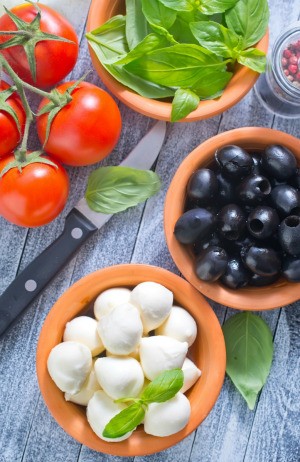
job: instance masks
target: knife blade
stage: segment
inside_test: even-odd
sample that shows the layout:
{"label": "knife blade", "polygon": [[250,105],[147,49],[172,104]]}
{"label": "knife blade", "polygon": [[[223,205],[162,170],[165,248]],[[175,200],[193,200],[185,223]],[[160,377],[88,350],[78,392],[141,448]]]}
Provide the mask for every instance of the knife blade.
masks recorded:
{"label": "knife blade", "polygon": [[[82,198],[76,206],[67,215],[64,228],[61,234],[17,276],[0,297],[0,336],[12,325],[15,320],[31,303],[36,298],[52,279],[65,265],[75,254],[84,242],[89,238],[109,220],[113,215],[98,213],[91,210],[88,206],[85,198]],[[162,121],[158,121],[151,129],[140,141],[137,145],[120,165],[142,169],[147,169],[151,167],[156,159],[160,151],[164,141],[166,130],[166,123]]]}

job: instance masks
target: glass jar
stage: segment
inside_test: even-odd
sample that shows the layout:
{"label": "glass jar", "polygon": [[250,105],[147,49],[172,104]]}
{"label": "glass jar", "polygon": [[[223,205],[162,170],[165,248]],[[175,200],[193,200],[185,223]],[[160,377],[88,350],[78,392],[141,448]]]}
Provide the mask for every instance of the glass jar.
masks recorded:
{"label": "glass jar", "polygon": [[300,118],[300,21],[292,25],[281,35],[277,39],[272,50],[272,52],[268,59],[266,72],[260,76],[255,86],[255,92],[263,106],[273,113],[282,117],[289,118]]}

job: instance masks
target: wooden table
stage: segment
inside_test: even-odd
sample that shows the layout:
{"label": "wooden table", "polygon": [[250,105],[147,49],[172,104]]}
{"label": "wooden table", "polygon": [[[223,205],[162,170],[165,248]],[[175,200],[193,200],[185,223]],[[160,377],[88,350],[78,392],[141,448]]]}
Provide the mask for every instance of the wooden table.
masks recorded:
{"label": "wooden table", "polygon": [[[258,126],[271,127],[300,137],[300,120],[284,120],[273,116],[260,105],[252,90],[241,102],[221,116],[191,124],[168,124],[166,140],[158,160],[156,170],[164,182],[159,194],[144,204],[113,217],[81,250],[0,342],[0,462],[119,462],[120,458],[97,453],[79,444],[65,433],[51,417],[40,395],[35,370],[35,351],[40,330],[46,316],[56,299],[75,281],[94,270],[116,264],[134,262],[154,264],[178,273],[167,249],[163,229],[163,208],[166,191],[174,173],[182,161],[198,144],[220,132],[242,126]],[[275,351],[272,370],[254,411],[249,411],[244,401],[227,377],[215,407],[199,429],[175,447],[152,456],[136,458],[136,462],[153,461],[206,462],[298,462],[300,458],[300,303],[291,306],[261,314],[273,331]],[[0,217],[1,240],[0,245],[0,293],[27,264],[58,236],[62,229],[66,214],[84,193],[87,177],[94,167],[69,169],[71,188],[69,201],[63,213],[52,224],[36,229],[26,229],[11,225]],[[89,0],[44,0],[45,4],[53,6],[66,15],[76,28],[81,42],[80,55],[71,79],[76,79],[92,67],[84,34]],[[154,122],[120,104],[123,121],[123,130],[118,146],[104,164],[116,165],[125,157]],[[270,24],[271,42],[283,28],[300,16],[300,0],[270,0],[271,16]],[[234,312],[225,307],[211,303],[221,323]],[[102,85],[93,71],[88,78],[93,84]],[[39,145],[33,130],[30,144],[33,149]],[[7,7],[19,2],[13,0],[3,0]]]}

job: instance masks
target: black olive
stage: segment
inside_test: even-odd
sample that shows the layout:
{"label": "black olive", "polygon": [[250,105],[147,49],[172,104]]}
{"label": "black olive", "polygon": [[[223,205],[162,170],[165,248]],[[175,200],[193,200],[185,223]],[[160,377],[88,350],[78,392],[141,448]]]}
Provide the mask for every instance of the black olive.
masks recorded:
{"label": "black olive", "polygon": [[262,276],[257,274],[253,274],[250,278],[249,283],[249,285],[253,286],[260,287],[266,286],[271,284],[278,280],[279,276],[279,273],[276,274],[271,276]]}
{"label": "black olive", "polygon": [[201,208],[197,208],[188,211],[183,214],[177,221],[175,225],[174,233],[178,241],[184,244],[191,244],[195,242],[197,238],[203,238],[212,231],[213,226],[215,222],[215,216],[210,212],[205,209]]}
{"label": "black olive", "polygon": [[282,249],[286,252],[291,255],[296,256],[300,255],[300,216],[289,216],[282,221],[279,227],[279,231],[278,233],[279,239]]}
{"label": "black olive", "polygon": [[224,177],[221,173],[217,173],[216,178],[217,176],[218,184],[218,202],[225,204],[234,201],[235,197],[235,188],[231,181]]}
{"label": "black olive", "polygon": [[267,198],[271,191],[271,186],[269,181],[266,177],[259,175],[250,175],[241,182],[236,191],[239,199],[243,203],[251,205],[255,205],[260,203]]}
{"label": "black olive", "polygon": [[300,170],[299,167],[296,171],[295,175],[290,178],[289,180],[289,184],[299,190],[300,190]]}
{"label": "black olive", "polygon": [[262,165],[265,171],[270,175],[279,180],[284,180],[289,178],[295,174],[297,166],[297,162],[295,156],[290,150],[283,146],[279,145],[270,145],[265,149],[265,153],[262,157]]}
{"label": "black olive", "polygon": [[243,260],[247,267],[253,272],[262,276],[271,276],[277,274],[280,270],[281,266],[281,262],[279,257],[276,251],[270,248],[260,247],[256,246],[252,246],[246,252]]}
{"label": "black olive", "polygon": [[217,219],[217,224],[220,234],[225,238],[229,240],[235,240],[239,238],[242,234],[245,228],[246,224],[245,216],[242,210],[238,205],[233,204],[229,204],[224,206],[218,214]]}
{"label": "black olive", "polygon": [[225,273],[221,276],[220,281],[226,286],[232,289],[237,289],[243,287],[247,285],[251,274],[248,269],[246,269],[242,262],[239,258],[231,258],[228,263]]}
{"label": "black olive", "polygon": [[300,256],[296,257],[288,256],[283,259],[282,266],[282,272],[288,281],[296,282],[300,282]]}
{"label": "black olive", "polygon": [[253,161],[251,156],[242,148],[238,146],[232,145],[227,145],[217,150],[215,154],[216,161],[217,161],[223,174],[228,177],[232,179],[240,179],[241,177],[249,175],[253,167]]}
{"label": "black olive", "polygon": [[277,210],[282,217],[285,217],[289,215],[300,215],[300,192],[291,186],[287,185],[279,185],[274,188],[271,193],[271,200],[273,205]]}
{"label": "black olive", "polygon": [[259,206],[250,213],[247,220],[247,227],[250,233],[251,234],[258,239],[264,239],[268,237],[273,235],[276,231],[278,227],[279,223],[279,218],[276,210],[270,207],[266,206]]}
{"label": "black olive", "polygon": [[198,255],[201,251],[206,249],[210,246],[217,246],[222,247],[223,244],[219,236],[215,233],[212,234],[207,236],[203,239],[197,239],[195,242],[193,246],[193,254]]}
{"label": "black olive", "polygon": [[215,246],[211,246],[206,249],[202,251],[199,255],[196,260],[195,269],[197,276],[202,280],[211,282],[216,281],[219,277],[223,275],[226,270],[227,265],[228,261],[228,257],[226,252],[223,248]]}
{"label": "black olive", "polygon": [[194,172],[190,178],[187,187],[187,195],[188,199],[192,200],[197,202],[200,206],[209,204],[216,197],[218,189],[218,182],[215,173],[209,169],[201,169]]}

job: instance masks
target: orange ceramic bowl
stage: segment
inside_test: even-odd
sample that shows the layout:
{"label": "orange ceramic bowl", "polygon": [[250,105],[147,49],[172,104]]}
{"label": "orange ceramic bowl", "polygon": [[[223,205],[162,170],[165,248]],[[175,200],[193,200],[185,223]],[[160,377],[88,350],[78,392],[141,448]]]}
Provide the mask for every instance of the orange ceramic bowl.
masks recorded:
{"label": "orange ceramic bowl", "polygon": [[236,290],[232,290],[217,282],[213,283],[202,281],[198,278],[194,270],[195,258],[190,249],[177,241],[173,233],[176,221],[183,214],[186,197],[186,188],[189,178],[195,170],[205,167],[213,160],[216,149],[228,144],[235,144],[251,151],[261,151],[269,144],[283,144],[294,153],[300,163],[300,143],[298,139],[285,133],[267,128],[250,127],[232,130],[218,135],[206,141],[189,154],[179,167],[172,181],[166,196],[164,216],[164,227],[168,247],[175,263],[185,278],[204,295],[217,302],[227,306],[242,310],[265,310],[277,308],[293,302],[300,298],[300,283],[291,283],[281,279],[271,285],[263,287],[248,287]]}
{"label": "orange ceramic bowl", "polygon": [[[237,65],[234,75],[224,91],[223,95],[219,99],[203,101],[199,104],[198,108],[180,121],[190,122],[209,118],[217,115],[225,111],[237,103],[248,93],[255,83],[259,74],[241,65]],[[90,51],[93,64],[98,74],[103,82],[111,92],[125,104],[134,110],[144,115],[157,119],[170,121],[171,111],[171,103],[147,98],[141,96],[116,81],[103,67],[90,47]],[[108,19],[117,14],[124,14],[125,10],[125,0],[92,0],[87,23],[87,31],[89,32],[95,29],[107,21]],[[255,47],[267,53],[268,45],[268,32],[259,42]]]}
{"label": "orange ceramic bowl", "polygon": [[[145,265],[128,264],[110,267],[95,272],[78,281],[61,296],[51,310],[46,319],[41,332],[37,348],[37,375],[41,392],[49,410],[60,426],[76,440],[94,450],[113,455],[130,457],[154,453],[165,449],[179,442],[194,430],[206,417],[216,401],[223,383],[225,373],[226,357],[224,341],[220,325],[213,311],[201,294],[182,278],[164,269]],[[47,368],[47,359],[52,348],[62,341],[64,329],[67,322],[86,311],[93,303],[98,294],[109,288],[123,286],[132,287],[144,281],[154,281],[162,284],[173,292],[176,302],[188,310],[196,321],[198,328],[198,335],[190,350],[190,357],[202,371],[202,375],[198,381],[187,393],[191,406],[191,415],[188,425],[181,431],[171,436],[161,438],[148,435],[143,431],[142,426],[136,430],[128,440],[116,443],[109,443],[98,438],[89,425],[86,416],[84,407],[65,401],[63,392],[58,389],[48,373]]]}

